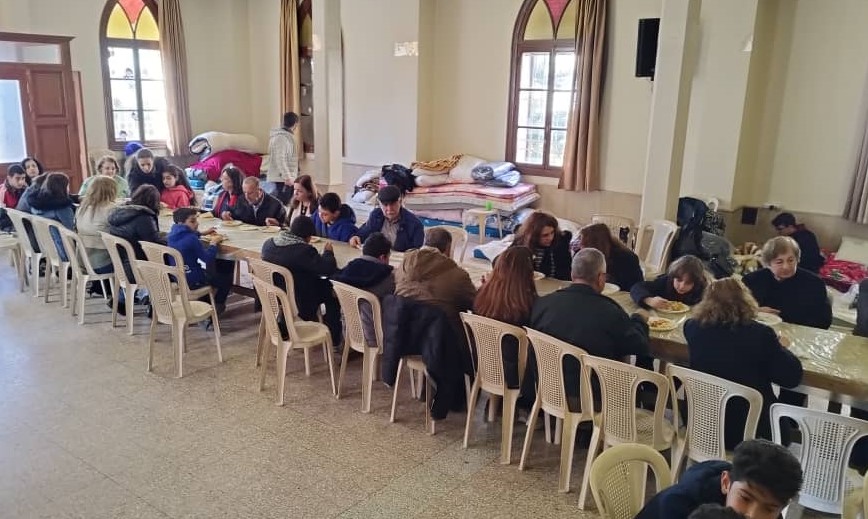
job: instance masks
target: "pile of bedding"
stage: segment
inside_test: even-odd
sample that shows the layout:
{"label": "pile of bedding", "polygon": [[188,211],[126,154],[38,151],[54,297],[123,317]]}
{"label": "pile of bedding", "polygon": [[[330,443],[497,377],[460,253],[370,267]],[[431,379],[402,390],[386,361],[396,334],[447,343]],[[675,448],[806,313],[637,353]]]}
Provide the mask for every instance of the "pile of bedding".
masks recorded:
{"label": "pile of bedding", "polygon": [[260,142],[255,136],[247,134],[237,134],[209,131],[200,134],[193,138],[188,145],[191,153],[199,156],[199,161],[189,166],[186,171],[189,178],[214,181],[218,180],[222,169],[225,165],[230,163],[242,170],[246,176],[260,176],[263,166],[267,167],[267,161],[263,161],[264,148]]}

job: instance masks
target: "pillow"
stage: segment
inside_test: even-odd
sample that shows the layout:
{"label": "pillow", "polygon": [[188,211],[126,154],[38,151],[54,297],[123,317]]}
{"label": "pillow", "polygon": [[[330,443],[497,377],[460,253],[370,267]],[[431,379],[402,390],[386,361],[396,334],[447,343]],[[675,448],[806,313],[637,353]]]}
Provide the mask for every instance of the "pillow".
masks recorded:
{"label": "pillow", "polygon": [[444,174],[439,174],[437,175],[427,175],[419,176],[415,178],[416,185],[420,187],[429,187],[441,185],[446,184],[453,182],[450,177],[450,175]]}
{"label": "pillow", "polygon": [[836,255],[836,259],[846,261],[868,265],[868,240],[852,237],[844,236],[841,245]]}
{"label": "pillow", "polygon": [[454,168],[448,173],[452,183],[476,183],[472,176],[472,169],[486,162],[485,160],[469,155],[463,155]]}
{"label": "pillow", "polygon": [[447,175],[450,171],[438,171],[428,170],[421,168],[417,168],[412,171],[411,175],[418,178],[425,176],[430,176]]}

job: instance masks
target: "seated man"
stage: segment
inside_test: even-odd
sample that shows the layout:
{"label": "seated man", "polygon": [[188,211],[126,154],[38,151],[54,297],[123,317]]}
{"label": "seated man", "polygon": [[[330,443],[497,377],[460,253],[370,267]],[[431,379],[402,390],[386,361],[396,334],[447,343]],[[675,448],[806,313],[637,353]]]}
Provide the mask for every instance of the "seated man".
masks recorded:
{"label": "seated man", "polygon": [[[393,267],[389,265],[389,258],[391,250],[391,242],[381,233],[372,233],[363,245],[362,256],[351,261],[337,274],[332,278],[336,281],[341,282],[369,292],[378,298],[381,302],[386,295],[393,294],[395,290],[395,279]],[[372,311],[369,305],[363,301],[360,305],[360,312],[366,341],[370,344],[376,344]]]}
{"label": "seated man", "polygon": [[238,204],[233,214],[234,219],[239,220],[247,224],[261,226],[279,226],[286,218],[286,209],[278,199],[261,189],[260,180],[255,177],[247,177],[242,183],[242,189],[244,196],[244,203]]}
{"label": "seated man", "polygon": [[424,227],[417,217],[408,210],[402,207],[402,199],[401,192],[396,186],[388,186],[381,188],[378,194],[379,207],[372,211],[367,221],[349,241],[350,245],[358,247],[374,232],[382,232],[392,244],[395,251],[402,252],[423,246],[424,236]]}
{"label": "seated man", "polygon": [[0,231],[9,232],[13,232],[13,226],[11,220],[2,208],[12,209],[16,209],[23,194],[27,186],[27,176],[24,168],[17,164],[13,164],[8,168],[5,182],[0,187]]}
{"label": "seated man", "polygon": [[787,505],[798,493],[802,485],[803,477],[800,463],[786,448],[765,440],[746,440],[735,449],[732,463],[725,461],[708,461],[695,464],[682,475],[678,483],[656,495],[635,518],[638,519],[688,519],[692,512],[704,504],[713,503],[726,506],[752,519],[776,519]]}
{"label": "seated man", "polygon": [[[188,207],[175,210],[173,214],[173,220],[174,224],[167,236],[168,246],[178,250],[183,258],[186,277],[189,288],[194,289],[209,285],[215,287],[215,309],[219,315],[224,312],[228,296],[232,285],[234,272],[234,264],[232,264],[233,269],[218,269],[216,256],[218,251],[217,245],[224,239],[212,228],[202,233],[198,232],[199,224],[198,217],[199,213],[198,209]],[[207,236],[210,243],[209,248],[205,248],[200,240],[201,236]],[[204,263],[205,270],[200,263]]]}
{"label": "seated man", "polygon": [[346,204],[342,204],[340,197],[334,193],[326,193],[319,199],[318,211],[312,215],[316,227],[317,235],[321,237],[343,242],[349,241],[358,231],[355,214],[351,207]]}
{"label": "seated man", "polygon": [[771,222],[779,236],[786,236],[791,238],[796,241],[801,252],[798,267],[813,273],[817,274],[825,262],[825,258],[821,254],[817,239],[815,234],[809,230],[802,224],[797,224],[793,214],[784,212],[777,215]]}
{"label": "seated man", "polygon": [[323,303],[327,309],[323,318],[331,333],[333,346],[337,349],[342,341],[342,328],[339,304],[333,292],[330,281],[326,279],[337,271],[337,264],[331,243],[325,243],[322,255],[309,243],[315,231],[313,220],[306,216],[298,216],[292,223],[289,229],[283,229],[273,238],[266,241],[262,248],[261,259],[287,268],[293,276],[294,288],[294,295],[300,318],[307,321],[317,321],[317,312]]}

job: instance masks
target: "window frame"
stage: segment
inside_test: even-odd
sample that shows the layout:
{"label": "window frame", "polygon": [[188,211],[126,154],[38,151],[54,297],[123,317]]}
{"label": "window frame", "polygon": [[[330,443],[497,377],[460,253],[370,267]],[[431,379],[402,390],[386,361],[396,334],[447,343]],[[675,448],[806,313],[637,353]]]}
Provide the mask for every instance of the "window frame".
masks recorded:
{"label": "window frame", "polygon": [[[549,166],[553,110],[553,97],[555,92],[561,92],[554,88],[555,77],[556,55],[563,52],[576,53],[576,39],[556,39],[559,26],[552,28],[553,39],[547,40],[524,40],[524,35],[530,16],[539,1],[543,3],[551,18],[551,13],[545,0],[525,0],[516,19],[513,31],[509,99],[506,144],[506,159],[514,163],[523,174],[527,175],[558,178],[562,175],[563,166]],[[522,90],[543,91],[542,89],[524,89],[520,88],[521,76],[522,55],[528,52],[547,52],[549,56],[549,67],[545,121],[544,131],[543,164],[533,164],[518,162],[516,157],[517,147],[517,129],[522,128],[538,128],[532,127],[520,126],[517,121],[520,94]],[[572,81],[572,106],[576,99],[576,71],[574,67]],[[559,22],[563,22],[563,16]]]}
{"label": "window frame", "polygon": [[[133,53],[136,92],[137,112],[139,119],[140,143],[149,148],[167,148],[167,140],[145,140],[143,99],[142,94],[142,80],[139,65],[139,50],[160,50],[160,41],[110,38],[106,36],[107,25],[114,6],[118,4],[117,0],[108,0],[104,7],[100,23],[100,50],[107,135],[108,141],[108,148],[114,151],[123,151],[128,141],[118,141],[115,136],[113,103],[111,92],[111,80],[108,62],[110,47],[118,47],[132,49]],[[159,25],[158,8],[156,0],[143,0],[146,9],[150,10],[155,20]]]}

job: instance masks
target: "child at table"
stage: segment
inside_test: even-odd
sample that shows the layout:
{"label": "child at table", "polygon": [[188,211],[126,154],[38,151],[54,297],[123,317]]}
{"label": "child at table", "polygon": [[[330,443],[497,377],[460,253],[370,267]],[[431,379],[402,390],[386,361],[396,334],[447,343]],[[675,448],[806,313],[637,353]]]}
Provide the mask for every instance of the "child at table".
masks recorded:
{"label": "child at table", "polygon": [[652,281],[643,281],[635,284],[630,290],[631,297],[635,303],[644,308],[651,308],[659,310],[666,310],[672,302],[679,302],[692,306],[700,302],[704,291],[709,281],[709,276],[705,269],[703,262],[697,257],[690,255],[685,255],[674,261],[670,266],[667,273],[658,277]]}
{"label": "child at table", "polygon": [[162,174],[162,179],[164,188],[161,194],[161,203],[170,209],[174,210],[183,207],[196,206],[196,200],[191,187],[184,172],[177,166],[170,164]]}
{"label": "child at table", "polygon": [[[218,315],[223,313],[233,279],[234,269],[217,268],[217,261],[218,245],[224,239],[212,228],[202,233],[198,232],[199,224],[198,219],[199,211],[194,208],[185,207],[174,210],[173,217],[174,224],[167,236],[168,246],[178,250],[183,258],[186,277],[189,288],[194,289],[209,285],[216,289],[215,302]],[[201,242],[201,236],[207,236],[210,243],[207,249]]]}

